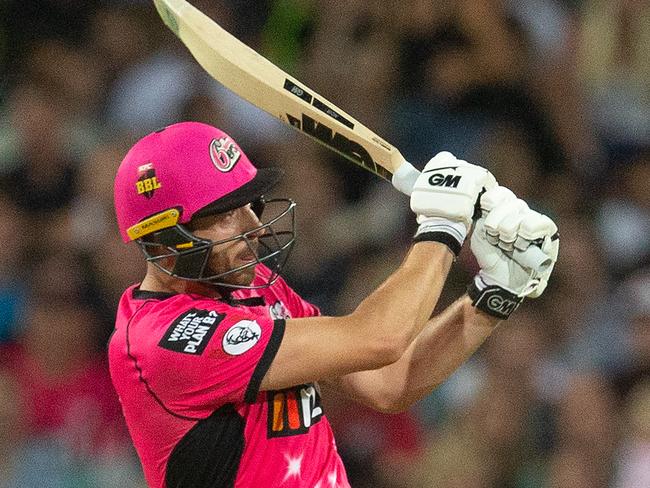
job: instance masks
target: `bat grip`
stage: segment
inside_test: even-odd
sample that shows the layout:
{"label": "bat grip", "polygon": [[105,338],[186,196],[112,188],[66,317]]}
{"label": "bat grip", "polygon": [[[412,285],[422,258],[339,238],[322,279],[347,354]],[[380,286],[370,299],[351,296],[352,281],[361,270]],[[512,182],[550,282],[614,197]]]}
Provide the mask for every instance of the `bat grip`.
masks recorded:
{"label": "bat grip", "polygon": [[[523,267],[535,270],[540,273],[545,271],[552,263],[551,258],[544,253],[539,247],[533,244],[523,251],[516,249],[511,253],[511,258]],[[410,196],[416,181],[421,172],[405,160],[394,173],[391,180],[394,187],[405,195]]]}
{"label": "bat grip", "polygon": [[412,165],[406,161],[404,161],[393,174],[391,182],[396,189],[408,196],[410,196],[416,181],[420,174],[420,172]]}
{"label": "bat grip", "polygon": [[535,270],[539,273],[542,273],[546,271],[552,263],[552,259],[541,250],[541,248],[534,244],[532,244],[524,251],[515,248],[511,255],[512,259],[524,268]]}

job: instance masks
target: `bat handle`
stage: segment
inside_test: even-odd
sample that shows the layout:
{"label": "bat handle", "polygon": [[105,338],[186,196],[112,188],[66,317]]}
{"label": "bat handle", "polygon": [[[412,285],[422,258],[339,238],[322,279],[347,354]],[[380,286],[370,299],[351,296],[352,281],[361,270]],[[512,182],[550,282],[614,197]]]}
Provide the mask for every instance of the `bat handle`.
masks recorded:
{"label": "bat handle", "polygon": [[[544,253],[539,247],[533,244],[524,251],[516,249],[512,252],[511,258],[523,267],[543,272],[552,264],[551,258]],[[409,197],[420,173],[415,167],[405,160],[397,169],[392,176],[392,183],[395,188]]]}
{"label": "bat handle", "polygon": [[524,252],[516,248],[512,253],[512,259],[524,268],[535,270],[539,273],[545,272],[552,264],[552,259],[541,250],[541,248],[534,244],[531,244]]}
{"label": "bat handle", "polygon": [[393,174],[391,182],[396,189],[408,196],[410,196],[416,181],[421,172],[408,162],[404,160]]}

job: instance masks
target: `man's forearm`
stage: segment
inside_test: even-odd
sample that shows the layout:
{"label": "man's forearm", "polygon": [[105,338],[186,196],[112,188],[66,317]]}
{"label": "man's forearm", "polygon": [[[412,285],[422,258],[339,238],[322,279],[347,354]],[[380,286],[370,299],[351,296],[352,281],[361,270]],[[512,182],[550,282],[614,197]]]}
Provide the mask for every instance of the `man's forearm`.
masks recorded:
{"label": "man's forearm", "polygon": [[472,306],[469,297],[463,296],[440,314],[429,320],[423,329],[415,338],[401,358],[396,362],[378,370],[355,373],[341,379],[342,385],[348,393],[362,403],[383,411],[402,411],[428,394],[447,378],[463,363],[469,358],[495,329],[498,320],[477,310]]}
{"label": "man's forearm", "polygon": [[440,295],[453,260],[453,255],[445,245],[435,242],[420,242],[413,246],[399,269],[394,273],[375,291],[358,306],[353,315],[365,325],[368,333],[390,337],[405,335],[408,342],[404,342],[404,349],[416,337],[426,322]]}
{"label": "man's forearm", "polygon": [[[423,330],[415,336],[397,360],[380,369],[360,372],[340,379],[342,386],[358,400],[379,410],[396,411],[406,408],[430,392],[471,356],[493,331],[499,320],[492,316],[507,318],[515,309],[524,297],[537,298],[546,287],[559,251],[559,236],[557,226],[549,217],[532,210],[510,190],[504,187],[495,186],[490,188],[480,197],[481,215],[475,224],[471,239],[471,249],[481,269],[470,288],[475,307],[468,296],[464,296],[442,313],[426,323]],[[530,268],[517,262],[502,250],[507,249],[514,245],[525,253],[530,248],[546,256]]]}
{"label": "man's forearm", "polygon": [[469,297],[464,296],[449,307],[441,314],[431,319],[423,330],[416,338],[403,357],[396,363],[388,367],[395,366],[394,371],[386,371],[389,381],[396,381],[397,402],[403,407],[407,407],[425,396],[445,380],[479,348],[482,343],[490,336],[498,323],[497,319],[475,309],[471,304]]}

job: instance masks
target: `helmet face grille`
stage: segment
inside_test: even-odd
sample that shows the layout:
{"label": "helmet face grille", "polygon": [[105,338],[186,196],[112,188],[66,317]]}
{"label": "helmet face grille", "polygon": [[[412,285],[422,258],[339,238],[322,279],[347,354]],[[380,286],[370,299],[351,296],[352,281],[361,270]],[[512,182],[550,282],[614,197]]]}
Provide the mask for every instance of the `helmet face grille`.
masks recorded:
{"label": "helmet face grille", "polygon": [[[265,288],[273,284],[278,278],[287,261],[295,241],[295,203],[289,199],[275,199],[264,202],[264,220],[262,225],[246,232],[221,241],[212,241],[196,237],[185,226],[177,225],[154,233],[137,241],[147,260],[168,275],[181,279],[205,283],[218,287],[253,289]],[[212,275],[208,263],[213,247],[236,241],[244,241],[255,258],[249,263]],[[264,282],[246,285],[230,283],[228,278],[233,274],[258,265],[263,264],[270,269],[271,275]],[[260,212],[261,205],[256,205],[256,212]]]}

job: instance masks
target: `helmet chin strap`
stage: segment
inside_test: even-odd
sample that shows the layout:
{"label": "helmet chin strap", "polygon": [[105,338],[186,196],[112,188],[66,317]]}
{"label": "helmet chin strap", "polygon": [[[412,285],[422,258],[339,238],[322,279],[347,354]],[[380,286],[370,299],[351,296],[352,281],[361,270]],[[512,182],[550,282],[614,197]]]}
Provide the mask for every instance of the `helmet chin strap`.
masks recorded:
{"label": "helmet chin strap", "polygon": [[180,277],[185,277],[191,279],[200,279],[207,269],[209,257],[211,251],[211,247],[207,247],[194,252],[179,254],[175,261],[172,273]]}

